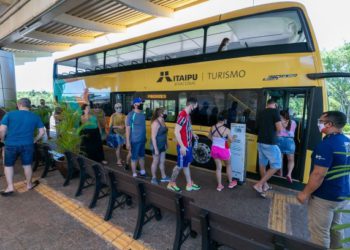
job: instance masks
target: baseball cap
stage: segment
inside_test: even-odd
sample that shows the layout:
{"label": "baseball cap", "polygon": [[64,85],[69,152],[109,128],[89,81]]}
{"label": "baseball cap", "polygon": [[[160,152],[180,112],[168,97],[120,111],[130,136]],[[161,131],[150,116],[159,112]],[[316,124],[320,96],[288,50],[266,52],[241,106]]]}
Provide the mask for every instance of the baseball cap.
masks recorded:
{"label": "baseball cap", "polygon": [[143,101],[140,97],[137,97],[133,99],[133,104],[140,103],[144,102]]}

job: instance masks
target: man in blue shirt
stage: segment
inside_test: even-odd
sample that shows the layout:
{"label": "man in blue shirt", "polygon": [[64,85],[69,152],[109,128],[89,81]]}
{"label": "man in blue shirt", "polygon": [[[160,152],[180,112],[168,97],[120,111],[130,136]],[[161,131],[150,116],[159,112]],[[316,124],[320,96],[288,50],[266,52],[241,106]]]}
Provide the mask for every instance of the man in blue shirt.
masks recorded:
{"label": "man in blue shirt", "polygon": [[146,133],[146,129],[145,116],[143,113],[143,100],[139,97],[133,99],[133,110],[128,113],[126,120],[126,146],[129,151],[131,151],[131,164],[133,175],[133,177],[137,177],[136,166],[138,160],[140,167],[140,176],[145,177],[146,175],[144,159],[145,153]]}
{"label": "man in blue shirt", "polygon": [[342,247],[341,241],[343,237],[343,232],[330,229],[332,226],[342,224],[341,219],[341,213],[336,212],[339,209],[343,209],[349,202],[342,197],[350,197],[350,186],[349,175],[344,176],[330,180],[329,178],[335,174],[327,175],[327,172],[332,170],[336,167],[344,167],[344,171],[350,166],[350,139],[343,135],[342,130],[346,123],[346,116],[342,112],[336,111],[329,111],[322,114],[318,122],[319,131],[325,134],[324,138],[316,147],[312,155],[312,165],[313,169],[308,182],[303,191],[297,194],[297,198],[300,203],[304,203],[309,199],[308,210],[308,223],[312,241],[327,248],[336,249]]}
{"label": "man in blue shirt", "polygon": [[[1,192],[1,196],[11,196],[14,192],[13,180],[14,170],[13,168],[18,156],[20,155],[26,179],[28,191],[38,185],[38,182],[32,183],[32,170],[31,165],[33,160],[34,144],[45,134],[44,126],[39,116],[30,111],[31,103],[28,98],[22,98],[17,102],[18,110],[7,113],[4,117],[1,122],[0,130],[1,140],[5,142],[5,149],[4,170],[7,183],[7,187],[5,191]],[[40,129],[38,134],[34,139],[34,132],[36,128]]]}

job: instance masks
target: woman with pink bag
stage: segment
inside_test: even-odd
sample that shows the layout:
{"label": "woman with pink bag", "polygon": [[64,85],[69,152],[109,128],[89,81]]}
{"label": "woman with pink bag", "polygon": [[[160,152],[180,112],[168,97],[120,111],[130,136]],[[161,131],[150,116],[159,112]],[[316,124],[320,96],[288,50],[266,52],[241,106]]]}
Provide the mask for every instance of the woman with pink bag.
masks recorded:
{"label": "woman with pink bag", "polygon": [[228,180],[229,183],[228,188],[233,189],[237,184],[237,180],[232,180],[231,161],[231,155],[230,150],[228,144],[229,141],[233,141],[233,138],[231,134],[229,129],[225,126],[226,120],[226,114],[223,110],[218,116],[218,121],[211,129],[209,133],[209,138],[212,140],[211,155],[214,160],[216,164],[216,175],[218,184],[217,191],[221,191],[225,188],[222,184],[222,161],[225,163]]}

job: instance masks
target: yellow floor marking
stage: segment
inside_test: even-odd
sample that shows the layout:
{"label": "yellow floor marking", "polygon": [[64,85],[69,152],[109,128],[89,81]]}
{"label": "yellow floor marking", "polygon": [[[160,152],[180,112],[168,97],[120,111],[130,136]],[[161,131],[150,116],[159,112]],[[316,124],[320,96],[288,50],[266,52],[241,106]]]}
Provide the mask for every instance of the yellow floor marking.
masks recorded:
{"label": "yellow floor marking", "polygon": [[[287,219],[287,201],[286,196],[275,192],[272,195],[272,204],[270,208],[268,227],[273,230],[283,233],[286,233],[287,229],[286,225]],[[270,193],[269,196],[271,195]]]}
{"label": "yellow floor marking", "polygon": [[40,194],[54,203],[62,209],[68,214],[83,224],[87,227],[97,235],[105,240],[114,246],[119,249],[132,250],[145,250],[151,249],[146,246],[140,241],[136,241],[120,227],[104,220],[87,208],[83,207],[77,202],[67,197],[61,193],[56,191],[45,184],[41,184],[34,189]]}

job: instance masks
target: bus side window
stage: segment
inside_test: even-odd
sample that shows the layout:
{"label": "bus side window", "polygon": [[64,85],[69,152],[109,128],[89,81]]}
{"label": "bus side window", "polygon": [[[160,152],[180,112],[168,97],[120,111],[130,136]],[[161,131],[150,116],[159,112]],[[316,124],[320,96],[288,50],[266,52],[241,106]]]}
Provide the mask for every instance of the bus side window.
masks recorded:
{"label": "bus side window", "polygon": [[242,123],[246,124],[246,129],[248,133],[254,133],[255,129],[256,120],[257,106],[258,92],[255,90],[239,90],[237,91],[230,91],[227,96],[227,102],[226,106],[227,114],[227,123],[229,127],[231,123]]}

